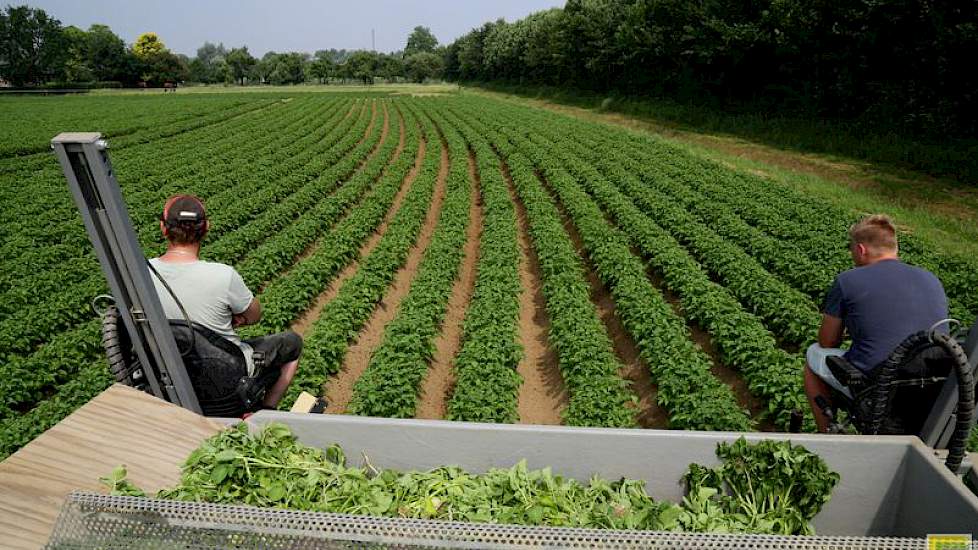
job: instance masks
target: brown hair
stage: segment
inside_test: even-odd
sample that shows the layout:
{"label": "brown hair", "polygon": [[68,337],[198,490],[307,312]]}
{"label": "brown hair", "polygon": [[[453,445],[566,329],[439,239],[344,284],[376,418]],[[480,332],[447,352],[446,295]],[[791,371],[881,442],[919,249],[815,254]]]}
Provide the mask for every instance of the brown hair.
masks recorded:
{"label": "brown hair", "polygon": [[891,218],[883,214],[877,214],[868,216],[853,224],[848,231],[850,244],[862,244],[874,252],[889,252],[896,251],[898,247],[896,229]]}

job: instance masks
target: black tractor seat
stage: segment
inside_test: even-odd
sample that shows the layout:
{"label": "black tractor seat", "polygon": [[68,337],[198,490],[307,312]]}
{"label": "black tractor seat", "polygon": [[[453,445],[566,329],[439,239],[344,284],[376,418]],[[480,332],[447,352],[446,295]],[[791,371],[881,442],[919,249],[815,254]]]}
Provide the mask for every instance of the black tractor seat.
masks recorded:
{"label": "black tractor seat", "polygon": [[934,330],[917,332],[906,339],[879,365],[867,373],[856,367],[842,356],[827,357],[827,366],[838,381],[849,390],[851,396],[831,387],[831,404],[820,397],[815,400],[830,421],[830,433],[849,433],[854,429],[864,435],[916,435],[928,443],[933,439],[929,427],[935,423],[933,415],[942,414],[935,405],[952,390],[957,394],[949,396],[956,401],[953,411],[955,416],[954,429],[946,446],[949,450],[948,465],[954,471],[964,457],[967,440],[973,421],[975,401],[975,386],[974,369],[959,342],[948,334]]}
{"label": "black tractor seat", "polygon": [[[214,331],[198,323],[172,319],[168,321],[204,416],[237,417],[259,409],[266,391],[278,379],[279,373],[276,369],[265,369],[257,371],[252,377],[248,375],[247,363],[241,348]],[[107,355],[110,370],[116,381],[144,391],[150,391],[149,385],[118,310],[115,306],[109,306],[103,315],[102,332],[102,342]]]}

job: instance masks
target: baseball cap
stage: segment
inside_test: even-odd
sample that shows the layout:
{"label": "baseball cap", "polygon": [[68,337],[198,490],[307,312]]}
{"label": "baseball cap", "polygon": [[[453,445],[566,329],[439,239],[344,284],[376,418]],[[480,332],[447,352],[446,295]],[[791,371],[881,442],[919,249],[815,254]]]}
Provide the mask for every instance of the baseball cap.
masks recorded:
{"label": "baseball cap", "polygon": [[176,195],[169,198],[165,204],[163,214],[161,217],[162,221],[167,224],[183,222],[200,223],[206,221],[206,212],[203,204],[197,196],[189,195]]}

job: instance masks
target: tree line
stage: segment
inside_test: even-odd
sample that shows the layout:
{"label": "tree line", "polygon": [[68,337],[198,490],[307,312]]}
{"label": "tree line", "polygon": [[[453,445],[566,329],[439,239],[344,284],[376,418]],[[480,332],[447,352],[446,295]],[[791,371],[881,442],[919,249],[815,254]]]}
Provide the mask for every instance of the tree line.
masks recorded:
{"label": "tree line", "polygon": [[978,2],[934,2],[930,0],[849,0],[842,2],[818,0],[568,0],[564,7],[538,12],[511,23],[501,20],[486,23],[446,46],[445,79],[570,87],[590,91],[660,97],[689,102],[708,102],[716,106],[749,105],[767,109],[879,121],[914,131],[953,132],[974,136],[978,126],[975,108],[978,77],[972,59],[978,50]]}
{"label": "tree line", "polygon": [[0,11],[0,78],[15,87],[108,87],[161,86],[171,83],[189,82],[207,84],[297,84],[306,82],[355,81],[370,85],[377,79],[418,82],[441,78],[446,51],[426,26],[415,27],[402,51],[384,53],[364,50],[326,49],[311,54],[304,52],[268,52],[260,58],[253,57],[246,46],[227,48],[222,44],[204,43],[193,58],[170,51],[158,35],[149,31],[141,35],[129,46],[106,25],[95,24],[84,30],[74,26],[65,26],[42,10],[24,6],[8,7]]}

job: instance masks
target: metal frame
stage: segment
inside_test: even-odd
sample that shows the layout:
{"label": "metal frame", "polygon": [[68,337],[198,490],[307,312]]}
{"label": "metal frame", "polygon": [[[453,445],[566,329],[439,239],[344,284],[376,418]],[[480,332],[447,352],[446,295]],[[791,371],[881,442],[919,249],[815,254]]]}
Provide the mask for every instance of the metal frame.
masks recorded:
{"label": "metal frame", "polygon": [[[182,548],[207,549],[305,550],[377,548],[406,550],[442,548],[465,549],[604,549],[635,550],[652,548],[694,550],[922,550],[935,547],[924,538],[864,536],[795,536],[607,530],[557,527],[535,527],[518,525],[377,517],[191,502],[182,502],[75,492],[68,496],[45,549],[68,549]],[[967,547],[978,550],[978,542]]]}
{"label": "metal frame", "polygon": [[62,167],[74,200],[80,212],[90,240],[134,346],[153,395],[198,413],[201,409],[148,270],[146,258],[137,239],[106,150],[108,145],[99,132],[83,133],[62,133],[52,139],[52,147]]}

